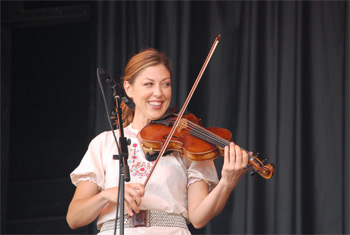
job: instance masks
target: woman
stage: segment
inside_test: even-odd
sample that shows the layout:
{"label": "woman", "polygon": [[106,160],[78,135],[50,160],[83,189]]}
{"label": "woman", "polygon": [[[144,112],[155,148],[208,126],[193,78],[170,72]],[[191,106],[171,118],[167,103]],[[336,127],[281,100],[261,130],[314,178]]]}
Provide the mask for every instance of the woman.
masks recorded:
{"label": "woman", "polygon": [[[142,185],[154,163],[147,161],[137,138],[137,133],[151,121],[161,118],[169,107],[171,99],[171,70],[169,61],[165,55],[154,49],[145,49],[131,58],[125,69],[124,86],[127,95],[134,100],[135,106],[134,110],[130,110],[123,104],[124,135],[130,140],[128,166],[129,164],[131,181],[125,185],[125,212],[132,218],[138,218],[142,214],[150,217],[148,226],[134,227],[132,220],[127,218],[124,226],[126,234],[190,234],[185,222],[190,222],[196,228],[201,228],[222,211],[230,194],[247,170],[248,154],[232,142],[224,151],[224,162],[222,170],[222,176],[219,181],[213,161],[190,162],[175,151],[160,159],[145,189]],[[67,213],[67,221],[69,225],[73,229],[87,225],[92,222],[98,217],[97,225],[100,230],[100,234],[113,234],[119,177],[119,163],[111,157],[117,153],[113,136],[111,131],[102,133],[93,139],[85,155],[80,164],[71,174],[72,181],[77,187]]]}

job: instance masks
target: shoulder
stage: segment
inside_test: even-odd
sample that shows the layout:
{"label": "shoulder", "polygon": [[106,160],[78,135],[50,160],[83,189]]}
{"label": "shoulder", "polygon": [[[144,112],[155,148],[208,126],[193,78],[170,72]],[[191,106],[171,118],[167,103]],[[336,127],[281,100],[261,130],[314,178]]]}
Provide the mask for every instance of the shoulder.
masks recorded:
{"label": "shoulder", "polygon": [[[93,147],[104,145],[103,146],[109,145],[115,142],[114,136],[112,131],[104,131],[96,136],[92,139],[89,145],[90,148]],[[119,134],[115,131],[114,130],[117,139],[119,138]]]}
{"label": "shoulder", "polygon": [[113,138],[113,134],[112,131],[105,131],[101,133],[94,137],[91,142],[100,142],[107,141]]}
{"label": "shoulder", "polygon": [[[90,144],[91,145],[100,145],[102,144],[107,145],[114,144],[116,143],[114,142],[119,140],[120,133],[119,129],[115,129],[117,130],[109,131],[105,131],[99,134],[93,138]],[[128,138],[137,138],[137,130],[132,129],[130,125],[123,129],[124,131],[124,136]]]}

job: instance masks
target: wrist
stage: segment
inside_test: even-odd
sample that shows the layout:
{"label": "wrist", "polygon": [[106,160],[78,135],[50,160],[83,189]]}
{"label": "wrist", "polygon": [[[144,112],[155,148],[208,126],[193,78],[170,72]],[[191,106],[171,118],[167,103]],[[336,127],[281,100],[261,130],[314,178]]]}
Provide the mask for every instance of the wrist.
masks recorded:
{"label": "wrist", "polygon": [[235,187],[236,187],[237,183],[232,181],[227,181],[226,179],[222,178],[221,178],[218,185],[223,191],[227,191],[227,192],[231,193]]}
{"label": "wrist", "polygon": [[99,201],[103,204],[107,204],[109,201],[108,195],[109,195],[107,191],[105,190],[100,191],[97,195],[98,199],[98,201]]}

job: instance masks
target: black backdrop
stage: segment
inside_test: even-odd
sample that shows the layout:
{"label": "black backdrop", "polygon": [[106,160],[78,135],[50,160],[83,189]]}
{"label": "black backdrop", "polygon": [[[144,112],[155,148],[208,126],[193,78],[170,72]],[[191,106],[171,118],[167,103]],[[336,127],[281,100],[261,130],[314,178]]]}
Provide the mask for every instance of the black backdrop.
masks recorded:
{"label": "black backdrop", "polygon": [[[276,167],[275,176],[268,181],[256,176],[245,176],[231,196],[223,212],[203,229],[191,231],[200,234],[251,234],[255,233],[298,234],[349,234],[349,15],[349,3],[345,1],[300,1],[296,2],[258,1],[159,1],[139,2],[102,1],[98,2],[76,3],[70,2],[70,12],[63,2],[55,6],[62,10],[53,21],[50,17],[36,21],[25,19],[14,21],[10,16],[31,11],[40,5],[33,3],[21,4],[22,11],[10,12],[3,21],[2,46],[2,85],[1,89],[2,139],[2,233],[94,233],[94,225],[77,231],[70,231],[64,221],[64,214],[74,189],[69,183],[68,174],[79,162],[91,137],[108,128],[96,76],[96,67],[103,67],[118,79],[121,75],[128,58],[139,50],[148,46],[155,47],[169,55],[173,62],[173,105],[182,105],[216,36],[221,33],[222,38],[187,110],[202,118],[205,126],[220,126],[231,130],[236,143],[269,159]],[[216,159],[216,163],[219,173],[223,159]],[[48,12],[55,3],[40,7]],[[40,78],[37,84],[34,74]],[[33,67],[36,61],[41,66]],[[108,106],[113,107],[111,98]],[[74,13],[72,6],[77,6]]]}

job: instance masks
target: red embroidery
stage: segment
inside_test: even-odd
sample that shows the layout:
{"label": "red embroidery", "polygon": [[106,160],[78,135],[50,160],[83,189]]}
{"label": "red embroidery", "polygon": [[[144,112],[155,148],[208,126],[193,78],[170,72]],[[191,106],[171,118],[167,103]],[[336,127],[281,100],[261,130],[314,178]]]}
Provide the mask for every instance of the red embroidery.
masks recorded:
{"label": "red embroidery", "polygon": [[136,143],[132,143],[134,144],[130,145],[130,149],[129,150],[132,156],[128,161],[130,167],[130,171],[131,175],[135,177],[139,177],[141,179],[144,177],[148,177],[149,174],[151,169],[154,164],[154,160],[153,162],[148,162],[148,161],[144,159],[144,160],[140,158],[140,154],[142,154],[141,149],[137,146],[140,146]]}

